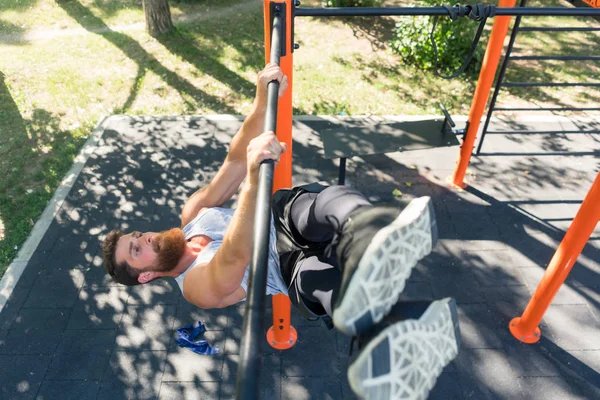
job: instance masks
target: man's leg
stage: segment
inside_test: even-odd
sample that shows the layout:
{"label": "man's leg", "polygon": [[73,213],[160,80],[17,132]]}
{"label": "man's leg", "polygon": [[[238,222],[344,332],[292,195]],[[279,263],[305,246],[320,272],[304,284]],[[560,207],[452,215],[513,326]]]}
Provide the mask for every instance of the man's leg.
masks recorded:
{"label": "man's leg", "polygon": [[294,202],[291,208],[291,218],[295,228],[306,241],[318,243],[331,241],[334,234],[347,219],[350,214],[360,207],[372,205],[358,190],[343,186],[331,186],[318,193],[305,193],[299,196]]}
{"label": "man's leg", "polygon": [[[361,398],[373,400],[404,399],[425,399],[443,369],[458,354],[460,339],[455,301],[446,298],[435,302],[395,303],[413,266],[430,251],[436,240],[435,215],[429,198],[417,199],[401,212],[398,208],[370,207],[364,196],[352,189],[341,187],[331,187],[318,194],[306,194],[299,197],[292,207],[292,219],[298,232],[308,241],[325,242],[332,239],[338,247],[336,253],[344,272],[331,266],[337,262],[324,256],[314,256],[301,261],[294,287],[308,303],[318,305],[329,315],[339,316],[335,327],[348,334],[358,333],[360,352],[348,370],[348,378],[353,391]],[[344,304],[344,297],[350,300]]]}
{"label": "man's leg", "polygon": [[338,295],[333,298],[333,321],[336,328],[350,336],[363,332],[382,319],[396,302],[413,268],[419,260],[429,253],[435,243],[437,236],[433,207],[429,197],[416,198],[403,211],[398,207],[372,206],[362,194],[354,189],[343,186],[332,186],[318,193],[305,193],[295,200],[291,208],[291,217],[293,225],[303,238],[310,242],[330,242],[329,249],[335,251],[331,263],[340,267],[343,273]]}
{"label": "man's leg", "polygon": [[334,299],[339,289],[342,276],[341,272],[324,257],[312,256],[300,261],[298,267],[298,272],[294,282],[295,288],[305,301],[305,305],[318,315],[324,311],[330,318],[333,314],[333,309]]}
{"label": "man's leg", "polygon": [[[293,226],[305,241],[317,243],[329,243],[351,213],[360,207],[371,205],[363,194],[356,190],[345,186],[331,186],[318,193],[305,192],[295,200],[291,207],[290,214]],[[301,296],[306,306],[317,314],[324,311],[331,318],[333,314],[333,306],[341,284],[342,276],[335,255],[329,257],[323,254],[317,254],[301,260],[296,267],[297,271],[294,283],[294,288]]]}

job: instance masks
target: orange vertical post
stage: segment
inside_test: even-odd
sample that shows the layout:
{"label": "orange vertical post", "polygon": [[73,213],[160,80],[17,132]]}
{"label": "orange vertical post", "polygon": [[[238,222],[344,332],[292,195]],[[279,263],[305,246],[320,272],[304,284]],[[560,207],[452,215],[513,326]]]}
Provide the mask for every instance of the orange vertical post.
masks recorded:
{"label": "orange vertical post", "polygon": [[[276,3],[285,8],[285,53],[280,56],[280,67],[288,79],[288,87],[284,95],[279,99],[277,117],[276,134],[281,142],[285,142],[288,146],[286,153],[282,156],[275,170],[274,178],[273,191],[283,188],[290,188],[292,184],[292,97],[293,77],[292,30],[293,0],[282,0],[276,1],[264,0],[264,26],[265,48],[265,62],[269,63],[270,57],[271,25],[271,4]],[[297,332],[291,324],[291,304],[288,296],[282,295],[275,295],[272,300],[273,308],[273,324],[267,332],[268,343],[273,347],[281,350],[291,348],[297,340]]]}
{"label": "orange vertical post", "polygon": [[[510,16],[495,16],[493,27],[480,72],[479,78],[470,111],[467,131],[460,152],[456,167],[451,179],[450,184],[455,187],[465,187],[464,179],[471,157],[475,140],[478,132],[482,116],[486,106],[491,88],[493,84],[497,69],[508,30],[511,18]],[[499,0],[499,7],[514,7],[517,0]]]}
{"label": "orange vertical post", "polygon": [[540,338],[541,334],[539,325],[548,307],[568,275],[600,219],[600,171],[592,186],[553,257],[545,273],[534,294],[521,317],[514,318],[509,325],[510,331],[515,338],[525,343],[536,343]]}

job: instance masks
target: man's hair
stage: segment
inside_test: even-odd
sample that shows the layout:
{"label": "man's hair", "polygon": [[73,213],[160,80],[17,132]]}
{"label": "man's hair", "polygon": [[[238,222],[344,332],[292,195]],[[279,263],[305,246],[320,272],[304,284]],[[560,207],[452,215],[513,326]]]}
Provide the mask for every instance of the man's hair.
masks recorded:
{"label": "man's hair", "polygon": [[140,272],[134,269],[125,261],[118,263],[116,261],[116,250],[118,241],[124,234],[124,232],[118,230],[110,231],[102,243],[102,249],[105,267],[108,274],[117,282],[128,286],[132,286],[140,284],[138,279]]}

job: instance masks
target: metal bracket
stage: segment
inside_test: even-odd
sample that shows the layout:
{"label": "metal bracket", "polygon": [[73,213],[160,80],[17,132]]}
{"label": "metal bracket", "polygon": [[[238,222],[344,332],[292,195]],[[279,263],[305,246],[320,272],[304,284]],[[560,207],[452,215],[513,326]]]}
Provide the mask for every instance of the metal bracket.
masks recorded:
{"label": "metal bracket", "polygon": [[284,39],[280,43],[280,53],[281,57],[286,56],[286,50],[288,41],[286,27],[286,4],[279,2],[270,2],[270,11],[271,19],[270,24],[271,32],[273,27],[273,16],[277,15],[281,16],[281,28],[283,33]]}
{"label": "metal bracket", "polygon": [[465,128],[461,129],[454,129],[456,125],[451,116],[443,104],[440,102],[438,104],[442,111],[445,117],[442,126],[442,135],[449,133],[456,135],[463,134],[463,141],[465,136],[468,129],[469,122],[467,121]]}

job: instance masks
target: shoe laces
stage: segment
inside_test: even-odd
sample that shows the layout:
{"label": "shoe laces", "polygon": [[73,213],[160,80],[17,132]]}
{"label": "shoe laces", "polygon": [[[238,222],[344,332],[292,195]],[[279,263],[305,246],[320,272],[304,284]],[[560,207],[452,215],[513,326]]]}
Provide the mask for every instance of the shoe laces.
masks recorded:
{"label": "shoe laces", "polygon": [[352,336],[350,342],[348,358],[350,359],[352,357],[353,353],[353,351],[355,343],[357,343],[358,339],[358,336]]}
{"label": "shoe laces", "polygon": [[328,214],[325,218],[334,228],[334,233],[332,238],[330,242],[325,249],[324,254],[327,258],[331,258],[333,252],[337,245],[338,245],[342,235],[342,225],[336,217]]}

